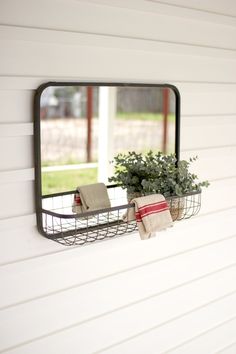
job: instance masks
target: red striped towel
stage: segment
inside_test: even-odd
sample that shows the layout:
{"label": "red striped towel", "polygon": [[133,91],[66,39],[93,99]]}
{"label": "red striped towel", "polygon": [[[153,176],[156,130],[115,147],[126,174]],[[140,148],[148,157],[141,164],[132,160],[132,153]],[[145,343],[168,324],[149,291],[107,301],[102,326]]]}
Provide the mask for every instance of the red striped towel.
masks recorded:
{"label": "red striped towel", "polygon": [[135,204],[135,208],[130,208],[125,218],[127,222],[136,219],[141,239],[146,239],[151,237],[153,233],[167,228],[173,225],[173,223],[169,209],[168,205],[163,195],[159,194],[155,194],[146,196],[143,197],[135,198],[130,202]]}

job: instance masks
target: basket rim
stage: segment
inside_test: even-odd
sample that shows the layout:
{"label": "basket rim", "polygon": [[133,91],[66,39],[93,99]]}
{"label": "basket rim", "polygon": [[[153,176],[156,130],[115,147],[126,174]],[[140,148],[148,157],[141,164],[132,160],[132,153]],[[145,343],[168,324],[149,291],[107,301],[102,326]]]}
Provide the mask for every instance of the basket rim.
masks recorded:
{"label": "basket rim", "polygon": [[[133,203],[127,203],[127,204],[101,209],[97,209],[97,210],[80,213],[67,214],[59,213],[43,208],[41,208],[41,212],[52,216],[64,219],[75,219],[88,217],[93,216],[104,213],[112,212],[114,211],[126,209],[134,207],[136,205]],[[168,201],[174,199],[178,199],[194,195],[201,194],[201,191],[196,191],[194,192],[186,193],[186,194],[179,196],[175,195],[164,198]],[[69,191],[65,192],[52,194],[41,197],[43,198],[47,198],[60,196],[73,194],[77,192],[76,190],[72,190],[74,191]],[[119,185],[108,185],[107,188],[121,187]]]}

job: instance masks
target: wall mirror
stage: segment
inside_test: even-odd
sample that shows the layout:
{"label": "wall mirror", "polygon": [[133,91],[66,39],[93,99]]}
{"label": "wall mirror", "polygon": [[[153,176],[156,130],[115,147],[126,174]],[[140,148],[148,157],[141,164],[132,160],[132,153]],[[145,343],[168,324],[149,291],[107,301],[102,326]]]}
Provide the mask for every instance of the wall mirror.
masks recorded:
{"label": "wall mirror", "polygon": [[[75,191],[77,186],[101,182],[108,183],[108,177],[112,175],[112,158],[119,153],[131,151],[142,153],[152,150],[155,152],[174,153],[179,160],[180,100],[180,96],[176,87],[168,84],[137,84],[115,83],[98,83],[50,82],[39,87],[36,92],[34,108],[35,124],[35,157],[36,179],[36,205],[39,230],[46,236],[51,233],[45,230],[45,223],[49,223],[48,218],[44,222],[42,209],[48,208],[53,214],[57,208],[52,205],[60,195],[69,195],[69,191]],[[62,211],[64,204],[69,203],[67,213],[71,215],[71,199],[58,206],[58,210]]]}

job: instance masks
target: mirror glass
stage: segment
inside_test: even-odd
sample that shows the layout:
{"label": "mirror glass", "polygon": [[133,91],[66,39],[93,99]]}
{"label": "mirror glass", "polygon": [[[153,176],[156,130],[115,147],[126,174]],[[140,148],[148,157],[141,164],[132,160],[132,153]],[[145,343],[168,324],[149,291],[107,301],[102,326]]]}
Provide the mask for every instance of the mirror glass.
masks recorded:
{"label": "mirror glass", "polygon": [[132,151],[143,153],[153,150],[154,152],[175,153],[178,159],[179,151],[179,98],[178,91],[172,85],[96,84],[79,84],[51,83],[42,89],[38,100],[40,121],[41,185],[42,195],[57,193],[73,190],[79,185],[101,182],[107,183],[108,177],[112,175],[112,164],[110,163],[115,155]]}

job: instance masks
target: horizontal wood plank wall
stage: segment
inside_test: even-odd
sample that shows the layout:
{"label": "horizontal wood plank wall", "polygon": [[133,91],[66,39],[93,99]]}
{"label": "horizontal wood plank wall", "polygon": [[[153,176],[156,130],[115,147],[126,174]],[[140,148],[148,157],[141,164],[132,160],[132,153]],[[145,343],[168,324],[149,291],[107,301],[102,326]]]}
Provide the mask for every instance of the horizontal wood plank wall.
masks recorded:
{"label": "horizontal wood plank wall", "polygon": [[[0,189],[0,231],[2,240],[0,250],[0,276],[2,288],[0,300],[0,352],[11,354],[54,353],[116,353],[121,354],[152,353],[235,354],[236,324],[236,251],[236,232],[235,228],[236,202],[236,40],[235,3],[230,0],[223,2],[172,0],[168,1],[142,0],[129,1],[115,0],[66,1],[2,0],[0,6]],[[211,180],[211,187],[203,192],[202,209],[197,217],[177,224],[173,228],[146,242],[141,242],[137,233],[91,246],[66,248],[37,234],[33,189],[34,181],[33,156],[33,125],[32,106],[34,91],[43,82],[58,80],[120,82],[167,82],[175,84],[181,92],[181,155],[184,159],[198,154],[199,159],[193,168],[200,178]]]}
{"label": "horizontal wood plank wall", "polygon": [[228,344],[217,353],[221,354],[234,354],[236,351],[236,344],[235,337],[234,335],[234,340],[229,344]]}

